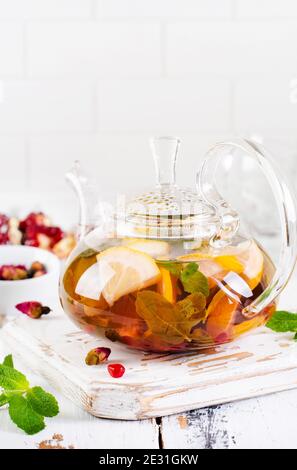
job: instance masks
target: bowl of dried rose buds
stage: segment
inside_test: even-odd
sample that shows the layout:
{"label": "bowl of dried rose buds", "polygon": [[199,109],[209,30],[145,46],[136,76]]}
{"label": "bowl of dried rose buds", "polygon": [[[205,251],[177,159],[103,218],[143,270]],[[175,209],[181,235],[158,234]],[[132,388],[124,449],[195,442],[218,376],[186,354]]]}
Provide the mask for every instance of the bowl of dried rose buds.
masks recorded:
{"label": "bowl of dried rose buds", "polygon": [[21,302],[29,301],[48,302],[56,295],[61,263],[57,256],[51,252],[40,248],[22,245],[0,245],[0,314],[7,315],[11,313],[15,313],[15,305]]}

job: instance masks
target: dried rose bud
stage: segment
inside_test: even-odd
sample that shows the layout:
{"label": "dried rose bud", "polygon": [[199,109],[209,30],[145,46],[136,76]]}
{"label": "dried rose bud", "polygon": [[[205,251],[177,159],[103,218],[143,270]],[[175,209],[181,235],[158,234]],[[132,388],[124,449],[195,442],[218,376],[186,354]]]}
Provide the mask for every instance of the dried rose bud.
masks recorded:
{"label": "dried rose bud", "polygon": [[25,266],[21,265],[15,265],[17,266],[11,265],[4,265],[0,267],[0,279],[5,280],[19,280],[26,279],[28,276],[27,270]]}
{"label": "dried rose bud", "polygon": [[0,233],[0,245],[4,245],[9,243],[9,238],[8,233]]}
{"label": "dried rose bud", "polygon": [[19,310],[21,312],[27,315],[31,318],[36,319],[40,318],[43,314],[48,314],[51,310],[48,306],[44,306],[40,303],[36,301],[28,301],[26,302],[20,303],[15,306],[15,308]]}
{"label": "dried rose bud", "polygon": [[0,245],[9,243],[8,228],[8,224],[9,220],[7,216],[4,214],[0,214]]}
{"label": "dried rose bud", "polygon": [[4,226],[8,226],[9,218],[4,214],[0,214],[0,227]]}
{"label": "dried rose bud", "polygon": [[36,271],[45,270],[45,265],[38,261],[36,261],[31,264],[30,270]]}
{"label": "dried rose bud", "polygon": [[25,219],[21,221],[19,227],[21,231],[25,232],[29,227],[36,226],[50,226],[50,222],[49,218],[42,212],[36,213],[31,212]]}
{"label": "dried rose bud", "polygon": [[89,365],[96,365],[106,361],[108,358],[111,352],[110,348],[103,347],[99,347],[91,350],[87,355],[85,359],[86,364]]}

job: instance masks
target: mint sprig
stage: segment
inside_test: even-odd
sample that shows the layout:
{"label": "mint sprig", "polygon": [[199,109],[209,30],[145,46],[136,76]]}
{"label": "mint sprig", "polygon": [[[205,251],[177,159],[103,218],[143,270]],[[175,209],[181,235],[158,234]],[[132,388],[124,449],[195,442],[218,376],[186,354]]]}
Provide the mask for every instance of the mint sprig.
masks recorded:
{"label": "mint sprig", "polygon": [[293,339],[297,342],[297,313],[294,313],[286,311],[276,311],[269,320],[266,324],[267,327],[276,332],[290,332],[295,333]]}
{"label": "mint sprig", "polygon": [[173,261],[165,261],[158,261],[159,266],[163,267],[173,275],[178,278],[179,278],[182,284],[185,291],[191,294],[196,292],[200,292],[207,298],[209,294],[209,287],[207,278],[199,269],[199,265],[195,262],[189,262],[184,269],[183,265],[181,263],[177,263]]}
{"label": "mint sprig", "polygon": [[13,359],[11,354],[9,355],[8,355],[4,358],[3,365],[4,365],[8,367],[14,368]]}
{"label": "mint sprig", "polygon": [[44,417],[38,413],[34,411],[28,400],[24,396],[16,395],[10,398],[9,405],[9,414],[12,421],[21,429],[30,435],[35,434],[39,432],[45,428]]}
{"label": "mint sprig", "polygon": [[21,372],[14,368],[13,359],[11,355],[5,357],[4,361],[0,366],[0,387],[2,390],[0,394],[0,407],[8,403],[9,407],[9,414],[11,419],[17,426],[28,434],[32,435],[40,431],[45,428],[44,417],[55,417],[59,412],[59,408],[58,403],[54,396],[44,390],[40,386],[31,387],[26,377]]}
{"label": "mint sprig", "polygon": [[197,263],[191,262],[183,270],[180,275],[180,279],[186,292],[191,293],[200,292],[207,298],[209,294],[209,288],[208,281],[205,275],[200,271],[199,271]]}

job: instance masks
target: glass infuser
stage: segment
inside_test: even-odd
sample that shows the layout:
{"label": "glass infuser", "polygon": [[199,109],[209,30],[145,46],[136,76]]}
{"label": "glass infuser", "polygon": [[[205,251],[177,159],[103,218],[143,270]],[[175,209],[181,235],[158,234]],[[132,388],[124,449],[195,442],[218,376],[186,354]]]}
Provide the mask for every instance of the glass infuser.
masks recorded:
{"label": "glass infuser", "polygon": [[[276,308],[276,300],[293,270],[296,257],[296,209],[294,199],[287,185],[275,169],[270,157],[258,144],[245,140],[217,143],[209,150],[197,177],[196,190],[181,188],[176,184],[175,169],[179,140],[171,137],[152,138],[152,147],[157,177],[156,188],[131,200],[121,199],[116,211],[112,211],[109,205],[100,201],[94,186],[76,169],[67,175],[77,193],[80,203],[79,242],[67,261],[60,283],[60,295],[64,310],[77,325],[86,332],[116,341],[136,349],[159,352],[173,352],[202,349],[231,341],[244,333],[266,323]],[[226,151],[232,153],[239,151],[254,158],[268,179],[273,190],[281,222],[282,242],[279,262],[276,268],[265,250],[256,240],[241,233],[239,216],[220,195],[216,188],[216,169]]]}

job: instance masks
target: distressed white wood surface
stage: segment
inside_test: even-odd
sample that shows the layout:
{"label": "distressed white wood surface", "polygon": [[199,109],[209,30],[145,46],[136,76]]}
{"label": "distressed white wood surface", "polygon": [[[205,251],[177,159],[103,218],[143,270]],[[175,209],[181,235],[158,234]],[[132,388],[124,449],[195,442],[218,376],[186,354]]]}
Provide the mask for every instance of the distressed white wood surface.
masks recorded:
{"label": "distressed white wood surface", "polygon": [[[55,389],[44,379],[40,375],[28,370],[20,359],[15,358],[15,366],[26,374],[32,385],[40,385],[55,395],[59,402],[60,412],[58,416],[52,419],[46,418],[46,428],[36,435],[28,436],[14,425],[9,418],[7,408],[0,408],[0,449],[35,448],[54,448],[58,446],[62,448],[90,449],[137,448],[159,448],[158,439],[158,426],[155,420],[148,420],[128,422],[124,421],[118,421],[96,418],[79,408]],[[0,360],[11,351],[0,345]]]}
{"label": "distressed white wood surface", "polygon": [[[193,353],[169,355],[146,354],[136,351],[130,351],[122,346],[104,339],[93,338],[77,329],[66,317],[62,310],[57,307],[53,313],[39,321],[32,320],[24,316],[6,324],[0,334],[0,338],[10,349],[12,353],[19,356],[28,367],[47,379],[56,388],[61,391],[75,403],[96,416],[115,419],[140,419],[163,416],[215,404],[219,404],[272,392],[297,387],[297,343],[292,341],[287,334],[277,335],[264,328],[257,329],[254,334],[247,335],[232,343],[217,347],[211,352],[197,354]],[[87,367],[84,362],[87,351],[99,345],[112,347],[111,361],[123,363],[126,368],[126,374],[120,379],[113,379],[108,373],[105,365]]]}
{"label": "distressed white wood surface", "polygon": [[297,449],[297,443],[297,389],[284,392],[218,406],[197,410],[176,416],[163,418],[161,431],[164,448],[199,449],[209,448],[214,449],[234,448],[247,449]]}

